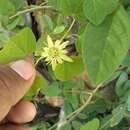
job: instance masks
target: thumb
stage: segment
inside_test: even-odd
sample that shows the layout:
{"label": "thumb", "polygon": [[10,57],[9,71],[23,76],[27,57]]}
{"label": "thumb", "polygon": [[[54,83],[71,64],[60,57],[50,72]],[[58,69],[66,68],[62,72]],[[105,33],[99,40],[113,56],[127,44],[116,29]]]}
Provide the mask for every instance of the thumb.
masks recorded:
{"label": "thumb", "polygon": [[32,64],[26,61],[22,60],[15,62],[9,66],[7,65],[0,65],[0,105],[1,103],[0,110],[0,121],[6,116],[12,106],[14,106],[25,94],[29,89],[32,84],[35,77],[35,70]]}

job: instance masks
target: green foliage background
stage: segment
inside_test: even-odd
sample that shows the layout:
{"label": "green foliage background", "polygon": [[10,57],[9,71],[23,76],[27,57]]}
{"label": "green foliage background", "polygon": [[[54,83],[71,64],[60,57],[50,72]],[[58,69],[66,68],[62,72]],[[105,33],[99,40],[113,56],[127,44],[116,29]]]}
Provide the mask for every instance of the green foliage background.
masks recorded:
{"label": "green foliage background", "polygon": [[[33,126],[33,130],[129,130],[130,126],[130,54],[129,50],[130,44],[130,0],[47,0],[38,0],[33,3],[31,0],[0,0],[0,45],[1,49],[0,54],[0,64],[6,64],[21,59],[23,59],[32,53],[36,62],[47,43],[46,39],[47,35],[50,35],[54,41],[63,37],[64,41],[69,40],[68,55],[73,59],[72,63],[65,62],[58,65],[55,71],[52,71],[51,67],[45,63],[43,58],[36,66],[36,68],[40,67],[42,73],[37,76],[31,90],[27,94],[24,98],[26,100],[30,100],[36,103],[35,99],[39,99],[38,95],[39,93],[46,97],[52,97],[50,98],[61,97],[64,99],[64,104],[60,105],[61,110],[57,119],[60,122],[52,121],[47,121],[41,122]],[[49,103],[49,102],[39,101],[43,104],[53,105]],[[61,116],[62,111],[65,113]],[[34,19],[37,24],[34,24]]]}

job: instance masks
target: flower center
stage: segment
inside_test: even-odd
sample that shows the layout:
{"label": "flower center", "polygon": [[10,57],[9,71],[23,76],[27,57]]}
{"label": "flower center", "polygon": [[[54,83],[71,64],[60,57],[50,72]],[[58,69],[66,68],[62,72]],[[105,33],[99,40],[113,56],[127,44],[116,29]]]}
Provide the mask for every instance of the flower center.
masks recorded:
{"label": "flower center", "polygon": [[54,47],[53,47],[49,49],[49,55],[53,57],[54,58],[59,56],[59,49]]}

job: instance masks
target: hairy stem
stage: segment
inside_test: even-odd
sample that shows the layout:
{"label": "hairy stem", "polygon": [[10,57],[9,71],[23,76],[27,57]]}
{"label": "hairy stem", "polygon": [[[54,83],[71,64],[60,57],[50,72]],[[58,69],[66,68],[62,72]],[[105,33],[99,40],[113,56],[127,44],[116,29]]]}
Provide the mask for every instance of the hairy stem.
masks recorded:
{"label": "hairy stem", "polygon": [[38,10],[51,8],[51,6],[33,6],[35,7],[30,8],[20,11],[19,11],[15,14],[9,17],[10,20],[15,18],[21,15],[31,12]]}

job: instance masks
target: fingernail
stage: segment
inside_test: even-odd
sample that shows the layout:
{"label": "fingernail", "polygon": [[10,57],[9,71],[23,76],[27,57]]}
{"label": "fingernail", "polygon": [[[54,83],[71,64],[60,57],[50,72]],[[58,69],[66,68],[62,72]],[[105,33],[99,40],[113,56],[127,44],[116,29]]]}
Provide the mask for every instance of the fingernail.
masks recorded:
{"label": "fingernail", "polygon": [[33,73],[33,69],[34,70],[32,66],[29,62],[22,60],[18,60],[20,61],[17,61],[11,64],[10,67],[23,78],[26,80],[28,80],[32,77]]}

